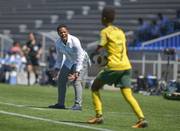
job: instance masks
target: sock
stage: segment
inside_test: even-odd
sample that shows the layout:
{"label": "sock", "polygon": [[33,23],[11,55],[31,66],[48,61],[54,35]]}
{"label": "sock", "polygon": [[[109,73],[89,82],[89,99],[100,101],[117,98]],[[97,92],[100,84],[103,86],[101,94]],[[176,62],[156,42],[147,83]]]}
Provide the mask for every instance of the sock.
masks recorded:
{"label": "sock", "polygon": [[101,100],[99,91],[92,91],[92,98],[94,106],[94,108],[96,112],[96,116],[102,116],[102,101]]}
{"label": "sock", "polygon": [[121,89],[121,91],[123,95],[126,100],[130,105],[137,116],[139,120],[144,119],[144,115],[137,101],[132,94],[132,92],[131,88],[125,88]]}

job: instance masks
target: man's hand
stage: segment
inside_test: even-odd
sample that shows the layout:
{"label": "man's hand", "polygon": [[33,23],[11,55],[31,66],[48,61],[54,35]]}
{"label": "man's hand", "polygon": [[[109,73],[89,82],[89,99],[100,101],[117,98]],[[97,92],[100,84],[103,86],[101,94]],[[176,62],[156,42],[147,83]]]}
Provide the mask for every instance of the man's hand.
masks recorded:
{"label": "man's hand", "polygon": [[69,74],[68,79],[70,81],[75,81],[79,76],[79,72],[76,72],[72,74]]}

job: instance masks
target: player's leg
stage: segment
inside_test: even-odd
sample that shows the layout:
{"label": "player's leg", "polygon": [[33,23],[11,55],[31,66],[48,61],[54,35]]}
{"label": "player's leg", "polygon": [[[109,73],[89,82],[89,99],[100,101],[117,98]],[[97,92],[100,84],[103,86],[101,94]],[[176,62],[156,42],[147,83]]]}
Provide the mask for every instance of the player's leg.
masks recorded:
{"label": "player's leg", "polygon": [[117,80],[116,86],[117,84],[121,89],[122,94],[127,102],[129,103],[135,113],[139,120],[138,123],[139,123],[140,120],[140,124],[137,125],[137,124],[135,125],[139,128],[145,127],[147,126],[147,122],[145,120],[144,115],[141,108],[138,103],[134,96],[133,97],[131,86],[131,70],[124,70],[126,71],[121,71],[119,74],[119,78]]}
{"label": "player's leg", "polygon": [[118,85],[121,89],[122,95],[123,95],[125,99],[131,106],[136,115],[137,115],[138,119],[140,119],[144,118],[143,112],[142,111],[137,101],[132,94],[131,85],[131,70],[127,70],[119,72],[119,78],[116,80],[119,81],[115,84]]}
{"label": "player's leg", "polygon": [[132,92],[131,88],[127,87],[126,87],[122,89],[121,90],[121,91],[123,95],[126,100],[131,106],[132,108],[139,120],[138,121],[135,125],[131,126],[134,128],[144,128],[148,126],[147,121],[146,121],[143,113],[142,110],[139,105],[137,101],[133,95],[132,96]]}
{"label": "player's leg", "polygon": [[97,79],[95,79],[92,85],[91,92],[92,90],[92,97],[94,108],[95,106],[96,115],[102,115],[102,102],[99,90],[100,89],[102,88],[104,84],[99,80]]}
{"label": "player's leg", "polygon": [[91,88],[92,92],[92,98],[94,106],[95,112],[96,112],[96,116],[88,121],[88,123],[93,124],[99,123],[98,124],[103,122],[102,111],[102,102],[99,90],[104,86],[104,84],[112,85],[115,79],[114,79],[116,76],[114,72],[115,71],[108,70],[104,70],[100,72],[94,81]]}
{"label": "player's leg", "polygon": [[123,95],[126,100],[131,106],[136,115],[137,115],[138,119],[143,119],[144,117],[144,115],[137,101],[133,95],[132,96],[132,92],[131,88],[127,87],[126,87],[122,89],[121,90],[121,91]]}
{"label": "player's leg", "polygon": [[93,83],[91,88],[92,94],[92,99],[94,107],[95,113],[96,111],[96,116],[92,118],[91,117],[88,121],[89,124],[98,124],[103,123],[102,110],[102,102],[100,94],[99,89],[103,87],[104,84],[99,79],[95,79]]}

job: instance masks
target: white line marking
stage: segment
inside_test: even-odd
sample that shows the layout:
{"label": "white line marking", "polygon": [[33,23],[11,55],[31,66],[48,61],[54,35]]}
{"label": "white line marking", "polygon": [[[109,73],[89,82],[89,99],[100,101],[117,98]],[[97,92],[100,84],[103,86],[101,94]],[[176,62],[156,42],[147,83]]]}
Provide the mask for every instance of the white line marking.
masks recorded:
{"label": "white line marking", "polygon": [[44,118],[32,116],[21,114],[11,112],[7,112],[2,110],[0,110],[0,113],[3,114],[14,116],[25,118],[30,119],[43,121],[52,123],[57,124],[65,125],[77,127],[82,128],[91,129],[101,131],[111,131],[113,130],[102,128],[98,128],[85,125],[78,124],[69,122],[62,122],[54,120]]}
{"label": "white line marking", "polygon": [[0,102],[0,104],[8,105],[8,106],[21,107],[27,107],[32,109],[41,110],[47,110],[49,108],[45,109],[36,107],[31,107],[27,105],[19,105],[11,103]]}
{"label": "white line marking", "polygon": [[21,107],[25,107],[25,105],[19,105],[11,103],[0,102],[0,104],[2,104],[12,106]]}
{"label": "white line marking", "polygon": [[[8,105],[9,106],[20,107],[24,107],[37,110],[52,110],[48,108],[33,107],[32,107],[28,105],[19,105],[11,103],[0,102],[0,104]],[[120,112],[107,112],[110,114],[118,114],[116,116],[120,117],[121,116],[122,117],[127,116],[125,117],[130,116],[131,116],[135,113]],[[161,116],[162,117],[180,117],[180,115],[166,114],[162,115]],[[159,116],[158,114],[154,114],[154,116]]]}

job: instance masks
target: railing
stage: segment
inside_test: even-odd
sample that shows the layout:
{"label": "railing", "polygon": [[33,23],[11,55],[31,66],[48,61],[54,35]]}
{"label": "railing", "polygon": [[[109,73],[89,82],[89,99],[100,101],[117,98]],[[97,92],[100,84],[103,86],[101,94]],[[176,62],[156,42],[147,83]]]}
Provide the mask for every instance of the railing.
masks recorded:
{"label": "railing", "polygon": [[[177,80],[178,78],[178,74],[180,67],[180,32],[177,32],[172,34],[142,43],[141,46],[133,48],[130,48],[129,53],[130,51],[130,56],[131,62],[135,65],[135,69],[137,66],[141,66],[142,67],[137,70],[143,75],[144,75],[148,74],[146,73],[151,71],[153,76],[154,75],[155,75],[159,78],[157,79],[162,79],[163,76],[162,75],[163,69],[166,73],[170,73],[172,74],[170,78],[168,79],[173,79]],[[173,54],[167,54],[165,53],[165,49],[169,49],[170,48],[172,49],[176,52]],[[137,55],[139,54],[141,55],[140,59],[135,59],[137,58],[132,57],[132,52],[138,52],[136,53]],[[152,68],[150,71],[149,67],[151,64]],[[165,68],[168,66],[172,68],[171,69]],[[152,58],[153,56],[153,59],[150,59],[150,57]]]}
{"label": "railing", "polygon": [[180,32],[178,32],[165,36],[152,40],[145,42],[142,43],[142,48],[146,48],[145,49],[147,48],[152,49],[150,48],[155,49],[161,49],[159,50],[166,48],[173,48],[180,49]]}

